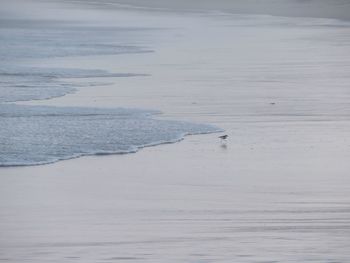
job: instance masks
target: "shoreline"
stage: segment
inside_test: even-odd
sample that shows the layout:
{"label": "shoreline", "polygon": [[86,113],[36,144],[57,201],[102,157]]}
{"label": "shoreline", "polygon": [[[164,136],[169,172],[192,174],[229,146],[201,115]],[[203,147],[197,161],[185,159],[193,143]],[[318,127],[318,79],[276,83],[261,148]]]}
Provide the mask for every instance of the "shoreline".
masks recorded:
{"label": "shoreline", "polygon": [[14,164],[0,165],[0,170],[3,169],[19,168],[41,166],[54,164],[60,162],[64,162],[64,161],[87,157],[96,157],[111,156],[109,155],[117,156],[131,154],[136,154],[140,151],[146,148],[159,146],[163,145],[180,143],[182,141],[191,136],[196,136],[221,133],[224,131],[218,128],[217,131],[197,133],[191,134],[184,134],[180,137],[170,141],[166,141],[156,142],[146,145],[139,146],[135,146],[135,149],[129,151],[121,152],[97,152],[80,154],[76,154],[72,156],[69,156],[65,158],[49,161],[41,163],[25,164]]}

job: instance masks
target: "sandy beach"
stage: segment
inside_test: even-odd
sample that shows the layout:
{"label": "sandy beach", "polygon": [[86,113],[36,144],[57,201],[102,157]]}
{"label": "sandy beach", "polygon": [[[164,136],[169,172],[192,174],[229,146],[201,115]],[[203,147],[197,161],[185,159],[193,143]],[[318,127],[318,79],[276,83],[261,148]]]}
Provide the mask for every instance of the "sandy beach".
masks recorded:
{"label": "sandy beach", "polygon": [[[291,154],[270,149],[239,147],[230,144],[227,148],[220,147],[213,135],[187,137],[183,143],[148,148],[131,155],[80,158],[45,166],[21,168],[9,168],[2,172],[2,204],[6,201],[7,206],[2,205],[2,233],[2,258],[15,262],[24,259],[34,262],[78,261],[85,262],[113,262],[117,261],[154,262],[243,262],[285,262],[317,260],[321,262],[339,261],[346,262],[348,258],[347,247],[349,241],[348,228],[349,218],[348,197],[347,158],[328,154],[321,156],[311,151],[293,159],[284,157]],[[329,160],[335,160],[335,168],[329,166]]]}
{"label": "sandy beach", "polygon": [[[223,13],[188,13],[116,8],[103,13],[103,24],[112,21],[119,26],[145,26],[153,29],[128,41],[153,51],[140,54],[103,55],[24,60],[23,64],[56,68],[62,67],[105,70],[112,72],[145,74],[130,78],[101,77],[95,80],[107,84],[81,88],[74,93],[48,100],[21,102],[26,105],[75,106],[111,108],[118,107],[161,110],[162,114],[154,117],[163,120],[177,120],[212,124],[224,129],[224,133],[188,136],[181,142],[145,148],[134,154],[89,156],[38,166],[0,168],[0,261],[9,262],[262,262],[349,262],[350,226],[350,166],[349,77],[350,24],[345,21],[321,18],[304,18],[238,15]],[[218,135],[229,134],[227,142],[221,142]],[[84,80],[69,80],[78,83]]]}

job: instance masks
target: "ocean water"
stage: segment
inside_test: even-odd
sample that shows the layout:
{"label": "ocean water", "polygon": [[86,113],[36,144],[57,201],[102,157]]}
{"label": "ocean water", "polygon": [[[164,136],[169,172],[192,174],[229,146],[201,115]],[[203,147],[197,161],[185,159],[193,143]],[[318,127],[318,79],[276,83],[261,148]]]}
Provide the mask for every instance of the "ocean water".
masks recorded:
{"label": "ocean water", "polygon": [[[0,102],[10,102],[34,100],[40,100],[63,96],[69,93],[76,92],[78,87],[91,86],[108,85],[108,83],[87,81],[90,78],[105,78],[146,76],[143,74],[121,73],[112,73],[102,70],[94,70],[65,68],[46,68],[24,67],[19,67],[9,66],[11,67],[0,68]],[[67,81],[63,81],[62,78],[79,79],[83,79],[84,81],[78,84]]]}
{"label": "ocean water", "polygon": [[[156,111],[129,110],[125,109],[64,108],[35,106],[26,106],[8,103],[14,102],[49,99],[66,95],[86,86],[101,86],[110,84],[103,82],[89,81],[89,79],[108,78],[112,83],[114,78],[148,76],[142,73],[114,73],[99,69],[59,68],[51,68],[44,65],[36,66],[31,65],[35,60],[59,57],[102,55],[131,54],[135,55],[154,51],[147,48],[130,43],[134,35],[148,29],[139,28],[103,27],[97,28],[75,24],[68,26],[65,22],[35,21],[2,20],[0,24],[0,58],[2,62],[0,66],[0,121],[1,125],[0,134],[0,166],[27,165],[44,164],[85,155],[136,152],[140,147],[178,141],[185,135],[219,131],[214,126],[172,121],[167,121],[152,119],[151,115],[157,113]],[[67,79],[79,79],[79,85]]]}
{"label": "ocean water", "polygon": [[174,121],[168,121],[152,119],[151,115],[157,112],[148,111],[124,109],[97,109],[91,108],[47,107],[41,106],[35,107],[6,104],[1,106],[1,119],[2,127],[0,135],[0,139],[2,146],[0,156],[0,166],[43,164],[85,155],[102,154],[128,153],[135,152],[142,147],[179,141],[186,135],[190,134],[207,133],[217,131],[213,126]]}
{"label": "ocean water", "polygon": [[0,40],[2,47],[0,51],[0,59],[7,62],[14,62],[14,60],[29,58],[46,58],[74,56],[93,55],[126,54],[125,53],[133,54],[138,53],[152,52],[152,49],[139,45],[135,42],[131,43],[134,35],[140,33],[149,31],[151,29],[139,27],[113,26],[91,26],[88,24],[80,22],[72,22],[61,20],[56,21],[39,19],[29,19],[27,20],[15,17],[14,19],[1,19],[0,30]]}

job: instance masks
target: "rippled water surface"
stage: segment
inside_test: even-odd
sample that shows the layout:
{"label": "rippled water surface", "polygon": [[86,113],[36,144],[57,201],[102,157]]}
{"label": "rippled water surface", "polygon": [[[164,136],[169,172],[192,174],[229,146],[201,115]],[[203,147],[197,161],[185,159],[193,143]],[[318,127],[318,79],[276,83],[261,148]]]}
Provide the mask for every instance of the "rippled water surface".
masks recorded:
{"label": "rippled water surface", "polygon": [[[62,57],[101,55],[132,54],[140,54],[153,51],[141,46],[128,44],[134,35],[147,30],[143,28],[109,27],[69,26],[65,22],[40,21],[42,22],[15,20],[3,20],[0,27],[0,58],[2,62],[0,66],[0,110],[1,129],[0,134],[0,166],[43,164],[85,155],[98,154],[125,153],[134,152],[145,146],[178,141],[185,135],[218,131],[220,129],[207,125],[198,125],[189,123],[154,120],[150,117],[151,112],[120,109],[59,108],[51,107],[23,106],[12,104],[5,104],[5,102],[13,102],[48,99],[62,96],[74,92],[79,88],[104,85],[103,82],[89,81],[89,79],[130,77],[147,76],[141,73],[113,73],[103,70],[68,68],[35,67],[30,65],[23,66],[21,61]],[[77,79],[81,80],[79,84],[72,82],[66,79]]]}
{"label": "rippled water surface", "polygon": [[0,166],[22,165],[43,164],[85,155],[121,153],[129,153],[134,152],[143,147],[153,145],[178,141],[188,134],[208,133],[218,131],[219,129],[209,125],[194,124],[183,122],[156,120],[151,118],[152,112],[138,110],[116,109],[71,108],[65,107],[60,108],[50,107],[38,107],[11,105],[1,105],[2,129],[0,135],[0,139],[2,146],[0,156]]}

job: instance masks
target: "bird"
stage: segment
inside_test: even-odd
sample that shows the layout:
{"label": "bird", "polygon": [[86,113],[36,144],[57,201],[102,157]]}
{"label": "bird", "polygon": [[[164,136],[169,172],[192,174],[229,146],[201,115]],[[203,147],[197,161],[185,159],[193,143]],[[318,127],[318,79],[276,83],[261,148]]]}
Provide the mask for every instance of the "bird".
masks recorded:
{"label": "bird", "polygon": [[226,140],[228,137],[228,135],[224,135],[217,137],[220,138],[222,140]]}

